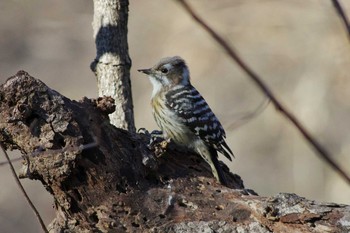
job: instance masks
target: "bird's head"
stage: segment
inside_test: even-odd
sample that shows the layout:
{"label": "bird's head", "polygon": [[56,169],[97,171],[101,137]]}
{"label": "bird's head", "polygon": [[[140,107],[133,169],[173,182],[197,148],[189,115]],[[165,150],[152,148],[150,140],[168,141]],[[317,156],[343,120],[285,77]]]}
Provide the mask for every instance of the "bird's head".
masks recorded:
{"label": "bird's head", "polygon": [[147,69],[141,69],[137,70],[148,75],[153,85],[154,91],[158,91],[164,88],[170,88],[177,85],[186,85],[190,84],[190,77],[188,68],[184,60],[178,56],[173,57],[169,57],[161,59],[158,63],[151,68]]}

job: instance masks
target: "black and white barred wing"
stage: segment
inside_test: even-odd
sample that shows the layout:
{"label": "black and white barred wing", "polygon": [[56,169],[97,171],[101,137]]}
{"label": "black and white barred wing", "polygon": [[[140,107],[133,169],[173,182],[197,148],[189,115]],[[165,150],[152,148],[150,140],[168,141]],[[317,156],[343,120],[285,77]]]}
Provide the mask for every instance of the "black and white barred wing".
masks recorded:
{"label": "black and white barred wing", "polygon": [[205,142],[209,146],[214,148],[218,151],[226,156],[230,161],[231,159],[230,153],[232,155],[234,154],[232,152],[224,140],[225,136],[225,132],[221,124],[214,114],[205,100],[197,90],[193,86],[189,85],[190,86],[178,86],[169,91],[166,95],[166,104],[168,108],[172,109],[189,129]]}

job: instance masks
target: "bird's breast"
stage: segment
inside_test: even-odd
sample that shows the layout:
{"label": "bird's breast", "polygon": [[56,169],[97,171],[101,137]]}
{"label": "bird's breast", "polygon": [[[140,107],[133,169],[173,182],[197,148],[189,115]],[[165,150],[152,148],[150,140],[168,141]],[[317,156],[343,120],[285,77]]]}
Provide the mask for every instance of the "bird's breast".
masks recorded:
{"label": "bird's breast", "polygon": [[153,115],[155,120],[157,124],[161,129],[163,131],[164,137],[172,139],[175,143],[185,146],[191,141],[194,136],[193,132],[191,132],[187,126],[181,121],[174,111],[166,106],[165,101],[161,98],[152,98],[151,103],[153,111]]}

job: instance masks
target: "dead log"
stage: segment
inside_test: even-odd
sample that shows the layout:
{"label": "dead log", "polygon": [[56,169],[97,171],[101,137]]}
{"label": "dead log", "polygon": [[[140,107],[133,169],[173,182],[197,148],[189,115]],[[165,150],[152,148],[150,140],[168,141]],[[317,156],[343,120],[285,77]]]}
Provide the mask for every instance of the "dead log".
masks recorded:
{"label": "dead log", "polygon": [[117,128],[109,123],[108,114],[115,110],[113,99],[105,97],[94,100],[85,98],[80,101],[70,100],[47,86],[24,71],[20,71],[0,86],[0,140],[6,149],[19,149],[22,153],[24,161],[19,177],[39,180],[54,197],[56,217],[49,227],[49,232],[350,232],[350,206],[330,203],[319,203],[291,194],[279,194],[273,197],[261,197],[244,188],[243,182],[238,175],[230,173],[225,169],[230,182],[229,187],[225,187],[217,183],[213,177],[208,166],[199,156],[169,148],[164,155],[157,157],[147,146],[148,136],[128,132]]}

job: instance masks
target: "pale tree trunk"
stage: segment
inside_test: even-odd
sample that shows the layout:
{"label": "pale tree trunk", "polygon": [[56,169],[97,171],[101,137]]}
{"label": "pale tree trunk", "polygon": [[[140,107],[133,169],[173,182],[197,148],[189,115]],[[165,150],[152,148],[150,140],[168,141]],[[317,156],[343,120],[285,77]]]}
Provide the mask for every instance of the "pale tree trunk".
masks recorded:
{"label": "pale tree trunk", "polygon": [[94,16],[92,25],[93,27],[95,41],[96,45],[97,55],[91,67],[97,77],[99,96],[110,96],[115,99],[116,111],[109,115],[112,124],[119,128],[125,129],[133,132],[135,131],[132,96],[130,77],[131,60],[128,53],[127,31],[128,15],[128,0],[94,0]]}

